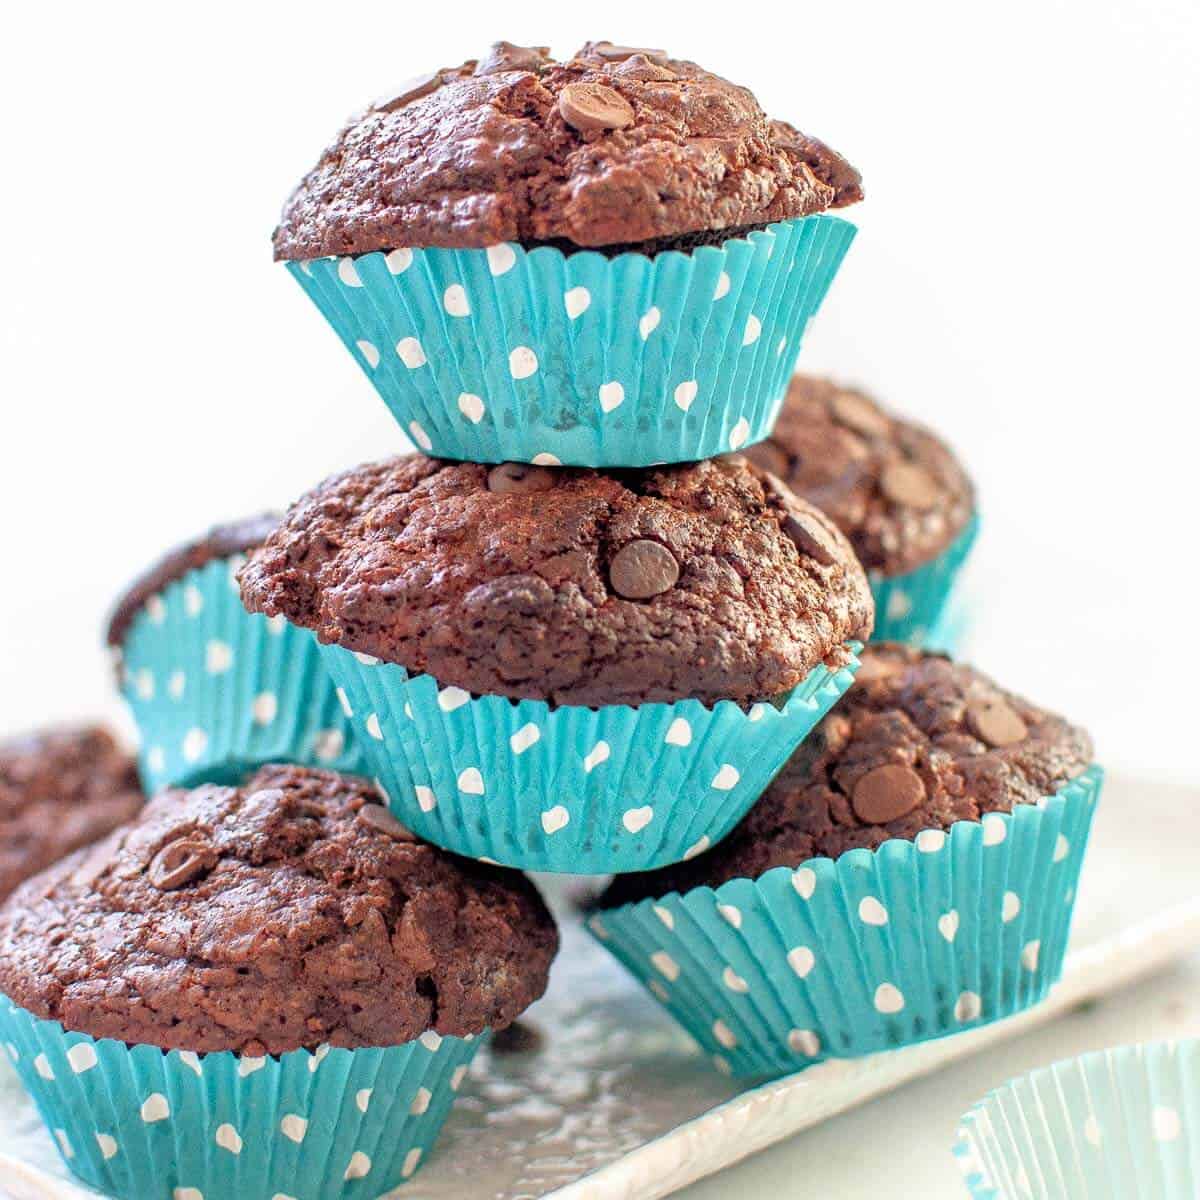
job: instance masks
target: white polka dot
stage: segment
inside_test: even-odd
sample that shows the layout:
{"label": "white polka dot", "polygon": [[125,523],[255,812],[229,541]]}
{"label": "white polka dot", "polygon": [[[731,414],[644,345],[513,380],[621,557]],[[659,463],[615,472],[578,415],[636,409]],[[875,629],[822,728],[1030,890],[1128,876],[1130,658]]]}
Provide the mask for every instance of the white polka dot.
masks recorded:
{"label": "white polka dot", "polygon": [[1023,948],[1021,954],[1021,965],[1029,972],[1036,972],[1038,968],[1040,955],[1040,940],[1035,939],[1026,944]]}
{"label": "white polka dot", "polygon": [[422,425],[418,421],[414,420],[409,423],[408,430],[415,444],[425,452],[429,452],[432,448],[432,441]]}
{"label": "white polka dot", "polygon": [[379,349],[371,342],[365,339],[361,339],[356,342],[357,347],[365,362],[373,369],[379,366],[381,358]]}
{"label": "white polka dot", "polygon": [[438,705],[443,712],[451,712],[470,702],[470,693],[461,688],[454,686],[450,686],[440,690],[437,697]]}
{"label": "white polka dot", "polygon": [[259,725],[267,725],[274,721],[278,711],[278,704],[276,696],[270,692],[264,692],[256,696],[252,704],[252,713],[255,723]]}
{"label": "white polka dot", "polygon": [[744,979],[735,972],[730,966],[726,966],[722,973],[722,981],[725,987],[734,992],[741,994],[749,992],[749,986]]}
{"label": "white polka dot", "polygon": [[199,1057],[195,1052],[189,1051],[180,1051],[178,1057],[181,1064],[187,1067],[195,1073],[198,1077],[202,1077],[203,1069]]}
{"label": "white polka dot", "polygon": [[1070,854],[1070,844],[1068,840],[1065,836],[1060,834],[1057,838],[1053,857],[1053,861],[1057,863],[1062,861]]}
{"label": "white polka dot", "polygon": [[771,705],[761,702],[756,702],[751,708],[748,714],[748,719],[752,722],[757,722],[763,719],[766,715],[772,709]]}
{"label": "white polka dot", "polygon": [[453,284],[446,288],[443,297],[443,306],[448,315],[458,318],[469,316],[471,311],[469,301],[465,290],[461,284]]}
{"label": "white polka dot", "polygon": [[483,795],[485,791],[484,781],[478,768],[474,767],[465,768],[458,776],[457,781],[458,789],[465,794],[474,795]]}
{"label": "white polka dot", "polygon": [[609,760],[611,749],[607,741],[599,740],[583,760],[583,765],[586,773],[590,773],[594,768]]}
{"label": "white polka dot", "polygon": [[34,1060],[34,1066],[38,1075],[44,1079],[50,1081],[54,1080],[55,1076],[46,1056],[44,1053],[39,1053]]}
{"label": "white polka dot", "polygon": [[597,938],[603,941],[609,939],[609,933],[599,916],[592,916],[587,922],[589,928]]}
{"label": "white polka dot", "polygon": [[63,1156],[68,1160],[74,1158],[74,1151],[65,1130],[61,1129],[54,1129],[54,1134],[59,1144]]}
{"label": "white polka dot", "polygon": [[348,719],[353,717],[353,710],[347,694],[343,688],[337,686],[336,693],[340,705],[344,714]]}
{"label": "white polka dot", "polygon": [[409,336],[397,341],[395,349],[397,354],[408,369],[417,369],[425,365],[427,361],[426,355],[420,342],[416,337]]}
{"label": "white polka dot", "polygon": [[815,965],[815,956],[812,950],[806,946],[797,946],[787,953],[788,965],[797,976],[802,979],[809,975]]}
{"label": "white polka dot", "polygon": [[147,668],[142,668],[135,673],[134,680],[135,690],[140,699],[147,701],[152,700],[155,692],[155,682],[153,672]]}
{"label": "white polka dot", "polygon": [[509,739],[510,749],[514,755],[520,755],[537,743],[540,739],[541,735],[539,727],[530,721],[519,729]]}
{"label": "white polka dot", "polygon": [[786,348],[787,342],[786,336],[780,338],[780,340],[777,345],[776,352],[777,357],[782,356]]}
{"label": "white polka dot", "polygon": [[801,1054],[811,1058],[815,1057],[820,1053],[821,1043],[817,1034],[810,1030],[791,1029],[787,1036],[788,1046],[795,1053]]}
{"label": "white polka dot", "polygon": [[993,846],[1003,843],[1007,836],[1007,825],[1004,819],[997,814],[988,814],[983,819],[983,842],[985,846]]}
{"label": "white polka dot", "polygon": [[336,759],[343,753],[345,746],[345,735],[340,729],[327,729],[318,731],[314,736],[313,747],[315,757],[322,762],[330,762]]}
{"label": "white polka dot", "polygon": [[421,785],[414,785],[414,794],[421,811],[427,813],[431,811],[435,808],[437,803],[435,794],[429,787]]}
{"label": "white polka dot", "polygon": [[312,273],[312,262],[315,260],[297,260],[299,267],[304,274],[311,277]]}
{"label": "white polka dot", "polygon": [[412,251],[408,248],[401,247],[390,251],[386,256],[385,260],[387,267],[391,274],[396,275],[403,273],[411,266],[413,259]]}
{"label": "white polka dot", "polygon": [[710,840],[708,835],[702,835],[700,839],[685,851],[683,858],[686,861],[694,858],[705,851],[710,846]]}
{"label": "white polka dot", "polygon": [[534,465],[547,466],[558,466],[562,465],[560,459],[551,453],[541,452],[534,455],[531,461]]}
{"label": "white polka dot", "polygon": [[1173,1142],[1179,1139],[1182,1131],[1182,1124],[1178,1111],[1173,1107],[1159,1106],[1154,1109],[1152,1115],[1152,1125],[1155,1139],[1160,1142]]}
{"label": "white polka dot", "polygon": [[168,680],[168,693],[172,699],[177,700],[181,699],[184,694],[186,687],[186,675],[182,670],[177,670],[171,674]]}
{"label": "white polka dot", "polygon": [[199,761],[206,751],[208,742],[207,734],[201,729],[194,727],[187,732],[182,743],[182,753],[185,761],[191,764]]}
{"label": "white polka dot", "polygon": [[731,1029],[722,1020],[718,1019],[712,1024],[712,1031],[713,1035],[718,1042],[727,1049],[737,1046],[737,1038]]}
{"label": "white polka dot", "polygon": [[70,1047],[66,1056],[69,1064],[73,1072],[78,1075],[94,1068],[98,1065],[98,1058],[94,1046],[89,1043],[79,1043]]}
{"label": "white polka dot", "polygon": [[150,748],[148,752],[146,761],[148,770],[154,773],[160,773],[165,770],[166,761],[164,750],[160,747],[156,746]]}
{"label": "white polka dot", "polygon": [[561,805],[557,805],[541,813],[541,823],[544,833],[549,837],[567,826],[570,820],[570,815],[567,809]]}
{"label": "white polka dot", "polygon": [[673,931],[675,926],[675,921],[674,916],[670,909],[659,905],[654,905],[653,908],[654,913],[666,928]]}
{"label": "white polka dot", "polygon": [[280,1131],[288,1139],[298,1144],[304,1140],[308,1126],[308,1120],[295,1114],[287,1114],[280,1120]]}
{"label": "white polka dot", "polygon": [[195,585],[189,584],[184,590],[184,606],[186,615],[190,618],[195,618],[203,611],[204,603],[204,596]]}
{"label": "white polka dot", "polygon": [[233,1154],[239,1155],[243,1147],[243,1141],[236,1128],[228,1123],[223,1123],[216,1129],[215,1140],[217,1146]]}
{"label": "white polka dot", "polygon": [[1083,1125],[1083,1135],[1087,1142],[1094,1147],[1099,1147],[1103,1140],[1101,1127],[1097,1118],[1094,1114],[1089,1114]]}
{"label": "white polka dot", "polygon": [[735,450],[739,449],[745,443],[748,438],[750,430],[749,421],[745,418],[741,418],[735,424],[730,432],[729,443],[731,448]]}
{"label": "white polka dot", "polygon": [[238,1064],[238,1075],[243,1078],[255,1073],[265,1068],[266,1062],[266,1058],[261,1056],[240,1056]]}
{"label": "white polka dot", "polygon": [[338,262],[337,273],[344,285],[352,287],[359,287],[363,285],[355,264],[351,258],[345,257]]}
{"label": "white polka dot", "polygon": [[487,248],[486,253],[490,271],[493,276],[499,276],[505,274],[515,265],[516,255],[512,246],[506,243],[502,243]]}
{"label": "white polka dot", "polygon": [[807,900],[811,898],[815,891],[817,880],[816,872],[811,868],[803,867],[793,872],[791,882],[794,889],[801,898]]}
{"label": "white polka dot", "polygon": [[671,722],[664,739],[667,744],[679,747],[685,747],[691,744],[693,733],[690,723],[684,718],[678,717]]}
{"label": "white polka dot", "polygon": [[266,622],[268,631],[272,635],[277,636],[283,633],[287,625],[286,619],[281,615],[278,615],[267,618]]}
{"label": "white polka dot", "polygon": [[661,320],[661,312],[656,306],[652,306],[639,320],[639,333],[643,341],[647,340],[652,332],[657,328]]}
{"label": "white polka dot", "polygon": [[602,385],[599,389],[599,400],[601,408],[604,413],[609,413],[621,405],[625,397],[624,389],[621,383],[617,381],[611,381]]}
{"label": "white polka dot", "polygon": [[938,931],[945,941],[951,943],[955,941],[960,924],[960,918],[957,910],[950,910],[939,917],[937,923]]}
{"label": "white polka dot", "polygon": [[466,1076],[469,1068],[464,1064],[457,1067],[453,1073],[450,1080],[450,1086],[451,1090],[457,1092]]}
{"label": "white polka dot", "polygon": [[369,736],[376,740],[383,740],[383,735],[381,729],[380,721],[377,713],[371,713],[367,718],[365,726]]}
{"label": "white polka dot", "polygon": [[442,1044],[442,1037],[435,1030],[426,1030],[418,1037],[420,1042],[430,1053],[436,1053],[440,1048]]}
{"label": "white polka dot", "polygon": [[402,1177],[406,1179],[410,1177],[416,1170],[420,1162],[422,1155],[422,1148],[418,1147],[414,1147],[408,1151],[403,1161],[401,1172]]}
{"label": "white polka dot", "polygon": [[665,985],[658,979],[653,978],[648,981],[648,988],[654,996],[664,1003],[669,1002],[669,992]]}
{"label": "white polka dot", "polygon": [[166,606],[160,595],[154,594],[147,599],[145,607],[151,622],[155,624],[162,624],[166,616]]}
{"label": "white polka dot", "polygon": [[888,923],[888,913],[886,908],[876,897],[866,896],[860,902],[858,909],[859,918],[865,924],[873,926],[882,926]]}
{"label": "white polka dot", "polygon": [[888,1015],[897,1013],[903,1010],[905,1003],[904,997],[900,990],[890,983],[882,983],[876,990],[874,997],[875,1008],[882,1014]]}
{"label": "white polka dot", "polygon": [[317,1048],[310,1056],[308,1062],[308,1068],[311,1073],[315,1073],[320,1065],[330,1052],[330,1048],[328,1044],[321,1044]]}
{"label": "white polka dot", "polygon": [[418,1116],[424,1114],[429,1108],[432,1097],[430,1090],[424,1087],[419,1087],[410,1106],[409,1111],[410,1115]]}
{"label": "white polka dot", "polygon": [[916,847],[920,853],[934,853],[943,849],[947,840],[945,832],[941,830],[923,830],[916,836]]}
{"label": "white polka dot", "polygon": [[1021,910],[1021,902],[1019,897],[1012,891],[1008,891],[1004,894],[1002,906],[1002,918],[1003,922],[1008,923],[1014,920],[1019,914]]}
{"label": "white polka dot", "polygon": [[979,995],[970,991],[964,991],[957,999],[955,1007],[955,1016],[958,1022],[963,1023],[973,1022],[979,1018],[982,1012],[982,1001]]}
{"label": "white polka dot", "polygon": [[352,1156],[344,1173],[344,1180],[363,1178],[371,1171],[371,1159],[361,1151],[355,1151]]}
{"label": "white polka dot", "polygon": [[698,393],[698,382],[694,380],[689,380],[681,383],[674,389],[674,401],[676,406],[685,412],[689,410]]}
{"label": "white polka dot", "polygon": [[717,790],[727,791],[733,789],[738,783],[740,779],[740,773],[730,764],[726,763],[722,765],[712,780],[711,787]]}
{"label": "white polka dot", "polygon": [[652,806],[642,806],[628,810],[623,814],[622,822],[626,830],[632,834],[638,833],[648,825],[653,818],[654,812]]}
{"label": "white polka dot", "polygon": [[713,295],[713,300],[716,301],[721,299],[729,293],[731,285],[731,279],[727,272],[722,271],[719,276]]}
{"label": "white polka dot", "polygon": [[742,342],[743,346],[748,346],[754,344],[759,338],[761,333],[762,327],[760,319],[756,316],[752,314],[748,318],[745,328]]}
{"label": "white polka dot", "polygon": [[650,961],[656,970],[671,982],[675,981],[680,973],[680,968],[673,958],[665,951],[659,950],[650,955]]}
{"label": "white polka dot", "polygon": [[189,1187],[175,1188],[172,1194],[174,1200],[204,1200],[203,1194],[197,1189]]}
{"label": "white polka dot", "polygon": [[380,659],[374,656],[358,652],[353,652],[353,656],[357,662],[365,666],[375,666],[379,664]]}
{"label": "white polka dot", "polygon": [[742,915],[741,911],[737,906],[733,905],[718,903],[716,907],[719,914],[729,925],[736,929],[740,929],[742,922]]}
{"label": "white polka dot", "polygon": [[477,424],[481,422],[485,414],[485,405],[481,397],[474,393],[462,392],[457,399],[457,405],[461,414],[472,423]]}
{"label": "white polka dot", "polygon": [[509,352],[509,370],[513,379],[522,380],[532,376],[538,371],[538,360],[536,354],[529,346],[517,346]]}
{"label": "white polka dot", "polygon": [[142,1121],[148,1124],[167,1119],[170,1115],[171,1110],[166,1096],[161,1093],[153,1093],[141,1104],[140,1113]]}
{"label": "white polka dot", "polygon": [[719,1054],[714,1054],[711,1060],[715,1068],[722,1074],[728,1076],[732,1075],[732,1068],[728,1061]]}
{"label": "white polka dot", "polygon": [[231,647],[225,642],[213,639],[208,642],[206,648],[206,669],[209,674],[223,674],[231,668],[233,661],[233,652]]}
{"label": "white polka dot", "polygon": [[568,290],[564,295],[564,302],[567,315],[571,320],[575,320],[587,310],[591,302],[591,295],[588,289],[582,286],[578,286]]}

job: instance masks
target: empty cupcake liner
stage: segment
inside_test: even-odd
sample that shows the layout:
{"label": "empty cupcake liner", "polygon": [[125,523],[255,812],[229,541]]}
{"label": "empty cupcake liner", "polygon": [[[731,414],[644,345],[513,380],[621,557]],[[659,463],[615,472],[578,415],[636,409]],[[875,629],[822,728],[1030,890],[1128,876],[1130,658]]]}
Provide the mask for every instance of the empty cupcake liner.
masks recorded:
{"label": "empty cupcake liner", "polygon": [[1200,1195],[1200,1041],[1122,1047],[1086,1055],[1035,1071],[992,1092],[963,1117],[954,1152],[973,1200],[1193,1200]]}
{"label": "empty cupcake liner", "polygon": [[362,760],[333,685],[322,666],[311,635],[282,621],[245,612],[235,577],[244,559],[236,555],[193,570],[149,599],[132,624],[122,646],[121,688],[140,732],[139,764],[143,785],[149,793],[167,785],[190,786],[200,782],[233,783],[258,766],[271,762],[291,762],[361,773]]}
{"label": "empty cupcake liner", "polygon": [[204,1055],[92,1038],[36,1017],[0,998],[0,1039],[71,1171],[94,1188],[122,1200],[344,1200],[377,1198],[408,1179],[427,1157],[480,1040],[426,1035],[397,1047],[349,1050],[324,1047],[262,1058],[240,1057],[228,1052]]}
{"label": "empty cupcake liner", "polygon": [[791,1072],[824,1058],[848,1058],[908,1045],[985,1024],[1027,1008],[1043,998],[1061,974],[1075,892],[1103,774],[1094,765],[1051,798],[976,822],[957,822],[948,833],[929,829],[912,841],[890,840],[874,851],[854,849],[834,860],[816,857],[794,869],[776,867],[756,880],[741,879],[604,910],[589,919],[589,929],[657,998],[726,1073],[756,1077]]}
{"label": "empty cupcake liner", "polygon": [[870,572],[870,584],[875,603],[876,617],[872,640],[901,642],[918,647],[930,646],[942,628],[941,620],[960,572],[978,536],[979,518],[974,514],[966,527],[940,555],[910,572],[889,578]]}
{"label": "empty cupcake liner", "polygon": [[808,324],[824,297],[856,230],[841,218],[819,215],[794,220],[686,253],[604,255],[502,244],[485,249],[406,249],[286,264],[370,379],[398,422],[421,449],[436,456],[485,462],[509,460],[596,466],[634,467],[707,458],[761,440],[772,428]]}
{"label": "empty cupcake liner", "polygon": [[797,746],[852,682],[858,643],[850,643],[851,664],[833,671],[821,665],[777,703],[757,703],[747,711],[726,700],[709,709],[696,700],[594,709],[488,695],[473,697],[466,691],[335,646],[320,647],[329,671],[344,693],[368,763],[396,816],[420,836],[453,852],[524,869],[585,874],[638,871],[678,861],[715,843],[734,826]]}

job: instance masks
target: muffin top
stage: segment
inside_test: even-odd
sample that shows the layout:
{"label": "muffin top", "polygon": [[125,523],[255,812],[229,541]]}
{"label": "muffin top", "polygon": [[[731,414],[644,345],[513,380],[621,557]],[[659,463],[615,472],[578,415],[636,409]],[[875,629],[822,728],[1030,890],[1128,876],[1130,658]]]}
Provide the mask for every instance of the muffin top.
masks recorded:
{"label": "muffin top", "polygon": [[822,143],[766,116],[750,91],[661,51],[589,41],[571,60],[556,62],[544,48],[526,48],[500,42],[482,58],[409,80],[351,120],[289,198],[274,237],[276,259],[305,259],[414,246],[483,247],[506,241],[567,243],[577,247],[631,245],[703,230],[735,230],[851,204],[862,197],[858,172]]}
{"label": "muffin top", "polygon": [[105,729],[94,725],[43,730],[0,742],[0,900],[7,896],[19,883],[74,850],[95,841],[135,815],[144,803],[134,760]]}
{"label": "muffin top", "polygon": [[332,476],[296,503],[240,573],[246,607],[315,630],[319,638],[474,692],[584,706],[686,699],[754,701],[785,693],[821,662],[844,662],[843,642],[870,632],[873,610],[867,581],[844,538],[827,519],[739,456],[681,466],[613,472],[507,464],[452,463],[410,454]]}
{"label": "muffin top", "polygon": [[1092,760],[1092,743],[1086,732],[1010,693],[974,668],[894,643],[876,643],[863,651],[861,669],[845,697],[799,748],[741,823],[715,848],[687,862],[653,872],[617,878],[599,902],[606,906],[706,885],[716,887],[735,878],[756,878],[776,866],[795,867],[814,856],[834,858],[855,847],[874,849],[891,838],[912,839],[924,829],[948,830],[956,821],[973,820],[1051,795],[1085,770]]}
{"label": "muffin top", "polygon": [[756,463],[780,475],[797,493],[824,510],[849,538],[863,566],[888,578],[910,571],[939,555],[968,524],[975,505],[973,485],[948,447],[922,426],[891,416],[866,394],[814,376],[795,375],[772,437],[745,451]]}
{"label": "muffin top", "polygon": [[461,860],[419,840],[395,821],[368,782],[330,772],[275,765],[262,768],[240,788],[204,786],[189,792],[168,789],[150,802],[137,820],[22,885],[0,910],[0,992],[36,1015],[92,1036],[201,1052],[230,1050],[257,1057],[327,1044],[346,1048],[401,1044],[427,1031],[463,1037],[507,1025],[543,992],[558,939],[552,919],[531,884],[520,874]]}
{"label": "muffin top", "polygon": [[175,547],[133,581],[115,605],[110,615],[105,641],[112,647],[120,647],[137,615],[151,597],[192,570],[201,569],[212,561],[242,554],[259,545],[278,523],[278,514],[265,513],[239,521],[216,526],[201,536]]}

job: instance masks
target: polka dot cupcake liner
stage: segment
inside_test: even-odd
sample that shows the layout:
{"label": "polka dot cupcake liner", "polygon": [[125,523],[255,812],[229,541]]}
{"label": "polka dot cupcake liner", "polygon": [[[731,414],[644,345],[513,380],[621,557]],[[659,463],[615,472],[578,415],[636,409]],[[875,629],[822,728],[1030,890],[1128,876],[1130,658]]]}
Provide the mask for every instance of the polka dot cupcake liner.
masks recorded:
{"label": "polka dot cupcake liner", "polygon": [[481,1039],[442,1038],[432,1032],[399,1047],[348,1050],[325,1047],[263,1058],[240,1057],[228,1052],[203,1055],[90,1038],[34,1016],[0,998],[0,1039],[71,1171],[88,1184],[121,1200],[370,1200],[405,1182],[428,1156]]}
{"label": "polka dot cupcake liner", "polygon": [[930,829],[912,841],[890,840],[874,851],[854,849],[836,859],[814,858],[795,869],[775,868],[756,880],[742,879],[602,911],[589,919],[588,928],[657,998],[726,1073],[757,1077],[790,1073],[823,1058],[850,1058],[903,1046],[987,1024],[1041,1001],[1061,973],[1076,889],[1103,772],[1095,765],[1054,796],[978,822],[957,822],[948,833]]}
{"label": "polka dot cupcake liner", "polygon": [[190,786],[202,782],[233,782],[263,763],[287,761],[361,774],[362,759],[332,684],[322,666],[311,636],[279,620],[245,612],[235,579],[243,558],[234,555],[191,571],[150,598],[135,619],[122,646],[121,688],[140,732],[139,766],[144,787],[151,793],[167,785]]}
{"label": "polka dot cupcake liner", "polygon": [[906,574],[885,578],[874,572],[870,573],[870,585],[875,603],[876,617],[872,640],[900,642],[919,647],[928,647],[947,633],[942,620],[956,582],[978,536],[979,519],[976,514],[948,548],[929,562]]}
{"label": "polka dot cupcake liner", "polygon": [[636,871],[679,861],[717,842],[737,823],[793,751],[851,684],[859,645],[852,642],[850,665],[833,671],[821,665],[785,697],[744,710],[728,700],[709,708],[696,701],[593,709],[487,695],[474,697],[461,689],[334,646],[320,647],[330,673],[340,688],[370,768],[399,820],[425,839],[459,854],[528,870],[596,874]]}
{"label": "polka dot cupcake liner", "polygon": [[1200,1195],[1200,1041],[1188,1041],[1113,1048],[1039,1069],[992,1092],[962,1119],[954,1152],[973,1200],[1191,1200]]}
{"label": "polka dot cupcake liner", "polygon": [[773,224],[765,230],[685,253],[604,255],[502,244],[484,250],[410,249],[286,264],[375,386],[397,421],[424,452],[455,459],[633,467],[706,458],[762,440],[773,426],[808,323],[820,305],[856,231],[843,219],[820,215]]}

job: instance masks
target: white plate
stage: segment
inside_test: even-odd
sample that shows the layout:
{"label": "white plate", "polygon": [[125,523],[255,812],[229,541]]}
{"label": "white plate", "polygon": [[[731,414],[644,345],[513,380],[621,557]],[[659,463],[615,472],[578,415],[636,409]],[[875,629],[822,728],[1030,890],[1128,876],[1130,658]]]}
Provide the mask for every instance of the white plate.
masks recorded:
{"label": "white plate", "polygon": [[[1166,964],[1200,942],[1200,898],[1195,888],[1194,846],[1170,835],[1180,812],[1196,809],[1196,790],[1115,777],[1107,784],[1080,893],[1073,944],[1063,980],[1042,1007],[989,1028],[855,1062],[829,1062],[738,1095],[737,1086],[714,1072],[664,1014],[580,928],[576,917],[564,912],[564,947],[547,996],[528,1015],[546,1037],[536,1054],[480,1055],[428,1166],[398,1194],[409,1200],[511,1200],[553,1195],[556,1200],[653,1200],[901,1084],[1039,1024]],[[14,1200],[83,1200],[95,1194],[72,1183],[7,1065],[0,1077],[0,1186]]]}

